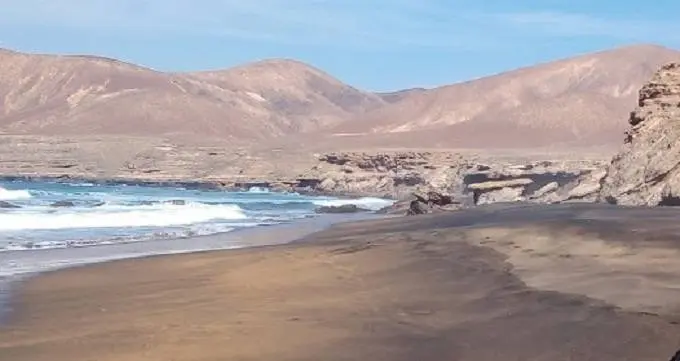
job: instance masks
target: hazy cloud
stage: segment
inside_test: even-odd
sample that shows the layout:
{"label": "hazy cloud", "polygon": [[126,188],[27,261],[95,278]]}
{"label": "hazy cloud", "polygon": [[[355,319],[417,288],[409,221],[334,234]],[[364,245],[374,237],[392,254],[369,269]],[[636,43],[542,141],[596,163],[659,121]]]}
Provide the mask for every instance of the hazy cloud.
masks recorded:
{"label": "hazy cloud", "polygon": [[80,28],[91,31],[143,32],[162,36],[177,33],[184,33],[293,44],[345,46],[356,48],[400,48],[406,46],[416,46],[450,48],[475,48],[501,45],[514,36],[585,36],[596,35],[628,40],[640,40],[663,33],[678,32],[680,25],[612,19],[573,13],[540,11],[509,13],[488,13],[472,8],[475,3],[449,0],[217,0],[0,0],[0,23],[4,26],[38,26]]}
{"label": "hazy cloud", "polygon": [[659,20],[649,21],[628,18],[602,17],[586,14],[562,12],[538,11],[534,12],[525,12],[490,14],[489,17],[507,24],[516,29],[529,29],[540,32],[544,36],[567,36],[571,37],[584,36],[599,36],[632,41],[650,41],[655,38],[678,39],[676,35],[680,29],[680,25],[676,22],[668,22]]}

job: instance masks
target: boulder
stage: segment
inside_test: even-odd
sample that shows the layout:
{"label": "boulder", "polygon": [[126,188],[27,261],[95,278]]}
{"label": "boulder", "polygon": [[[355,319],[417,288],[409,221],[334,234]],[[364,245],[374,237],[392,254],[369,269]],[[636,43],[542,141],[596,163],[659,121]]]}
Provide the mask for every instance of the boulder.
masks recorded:
{"label": "boulder", "polygon": [[612,160],[608,167],[598,196],[599,200],[615,204],[652,206],[661,205],[680,205],[680,63],[671,63],[662,67],[640,91],[638,106],[629,116],[629,128],[626,133],[622,150]]}
{"label": "boulder", "polygon": [[51,204],[50,206],[56,208],[74,207],[75,206],[74,202],[66,200],[62,201],[57,201]]}
{"label": "boulder", "polygon": [[474,191],[487,191],[500,189],[507,188],[517,188],[524,187],[528,185],[533,183],[533,179],[523,178],[515,178],[517,179],[499,180],[493,180],[479,183],[469,184],[468,188]]}
{"label": "boulder", "polygon": [[0,201],[0,208],[7,209],[14,209],[21,208],[20,206],[4,201]]}
{"label": "boulder", "polygon": [[559,184],[556,182],[550,182],[536,191],[531,196],[532,199],[540,199],[546,195],[553,192],[557,191],[559,188]]}
{"label": "boulder", "polygon": [[319,207],[314,211],[317,213],[336,214],[347,213],[368,212],[369,210],[361,208],[355,205],[351,204],[345,204],[347,205],[335,206],[325,206]]}
{"label": "boulder", "polygon": [[406,215],[416,215],[434,213],[457,210],[462,207],[460,202],[454,200],[451,195],[432,190],[424,192],[416,192],[412,193],[412,197],[404,202],[398,202],[393,207],[399,208],[403,207],[398,203],[408,203],[408,208],[406,211]]}
{"label": "boulder", "polygon": [[439,206],[446,206],[453,203],[452,197],[449,195],[444,194],[434,191],[428,191],[427,196],[429,203]]}
{"label": "boulder", "polygon": [[406,213],[406,215],[410,216],[426,214],[430,212],[430,207],[425,203],[418,199],[416,199],[409,202],[409,207]]}
{"label": "boulder", "polygon": [[496,188],[479,194],[476,198],[476,204],[479,205],[495,203],[516,202],[525,200],[522,195],[525,188],[517,187],[506,187],[504,188]]}

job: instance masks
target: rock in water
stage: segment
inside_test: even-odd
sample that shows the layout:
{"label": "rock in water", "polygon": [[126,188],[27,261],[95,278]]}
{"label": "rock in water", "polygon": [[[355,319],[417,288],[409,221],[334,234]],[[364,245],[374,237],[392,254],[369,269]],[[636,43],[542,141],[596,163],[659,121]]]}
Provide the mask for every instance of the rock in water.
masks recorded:
{"label": "rock in water", "polygon": [[624,148],[612,160],[607,170],[599,196],[599,200],[622,205],[643,205],[647,206],[666,205],[680,205],[680,62],[664,65],[639,92],[638,108],[631,113],[629,120],[630,128],[626,133]]}
{"label": "rock in water", "polygon": [[20,206],[16,205],[13,204],[5,201],[0,201],[0,208],[9,209],[14,209],[21,208]]}
{"label": "rock in water", "polygon": [[74,202],[70,201],[56,201],[49,206],[57,208],[68,207],[73,207],[75,206]]}
{"label": "rock in water", "polygon": [[315,210],[316,213],[332,213],[330,214],[347,213],[366,212],[370,210],[360,208],[355,205],[351,204],[336,206],[324,206],[320,207]]}

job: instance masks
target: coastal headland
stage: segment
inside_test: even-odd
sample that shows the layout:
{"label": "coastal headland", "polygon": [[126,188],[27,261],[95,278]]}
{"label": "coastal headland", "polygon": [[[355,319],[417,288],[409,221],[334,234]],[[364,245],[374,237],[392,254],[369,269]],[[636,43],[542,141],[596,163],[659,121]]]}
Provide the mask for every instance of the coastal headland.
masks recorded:
{"label": "coastal headland", "polygon": [[28,281],[18,294],[12,321],[0,330],[0,359],[13,361],[110,360],[476,360],[666,360],[677,350],[680,331],[678,244],[680,210],[672,208],[639,208],[597,204],[513,205],[495,204],[453,213],[365,221],[341,224],[288,245],[111,262],[49,273]]}

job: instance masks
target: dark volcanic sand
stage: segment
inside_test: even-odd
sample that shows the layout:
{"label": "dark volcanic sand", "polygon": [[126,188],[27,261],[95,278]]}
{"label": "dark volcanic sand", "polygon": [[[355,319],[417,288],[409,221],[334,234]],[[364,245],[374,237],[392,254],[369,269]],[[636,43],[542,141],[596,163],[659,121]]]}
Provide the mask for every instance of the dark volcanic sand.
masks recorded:
{"label": "dark volcanic sand", "polygon": [[23,361],[100,360],[104,361],[175,360],[470,360],[615,361],[668,360],[680,344],[680,328],[674,324],[680,298],[680,265],[679,258],[680,210],[618,208],[611,205],[506,206],[496,205],[458,213],[360,222],[340,225],[290,245],[113,262],[50,273],[31,280],[22,288],[16,321],[0,332],[0,360]]}

